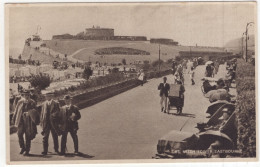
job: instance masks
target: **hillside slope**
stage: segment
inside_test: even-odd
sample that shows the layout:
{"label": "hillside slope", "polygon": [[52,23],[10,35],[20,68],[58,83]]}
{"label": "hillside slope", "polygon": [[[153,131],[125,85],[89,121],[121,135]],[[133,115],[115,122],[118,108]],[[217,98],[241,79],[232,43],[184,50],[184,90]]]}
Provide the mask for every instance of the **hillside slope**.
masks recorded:
{"label": "hillside slope", "polygon": [[36,50],[33,48],[29,46],[25,45],[24,46],[24,47],[22,55],[22,59],[26,60],[30,58],[30,54],[31,55],[31,59],[33,60],[37,60],[41,62],[43,64],[52,64],[54,60],[59,61],[59,59],[53,57],[40,52],[41,51]]}
{"label": "hillside slope", "polygon": [[[45,42],[47,47],[55,51],[59,52],[63,54],[72,55],[76,58],[85,61],[90,61],[95,62],[95,61],[111,63],[109,62],[115,62],[120,63],[123,58],[127,59],[127,63],[132,62],[136,60],[142,60],[140,61],[146,60],[153,61],[158,59],[159,51],[159,44],[150,44],[149,42],[137,41],[111,41],[79,40],[50,40]],[[173,46],[161,45],[161,59],[165,61],[169,59],[179,55],[179,51],[187,51],[191,50],[194,51],[224,51],[220,48],[195,47],[181,46]],[[107,48],[109,47],[124,47],[136,49],[143,50],[150,53],[150,55],[107,55],[105,56],[95,55],[95,50],[103,48]]]}

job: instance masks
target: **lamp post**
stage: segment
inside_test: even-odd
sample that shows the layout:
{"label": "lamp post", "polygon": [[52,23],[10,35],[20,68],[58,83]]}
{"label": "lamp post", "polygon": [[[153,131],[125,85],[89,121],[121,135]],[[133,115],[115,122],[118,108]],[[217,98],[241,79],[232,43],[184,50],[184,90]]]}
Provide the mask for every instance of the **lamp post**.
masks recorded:
{"label": "lamp post", "polygon": [[241,43],[242,41],[241,48],[242,46],[241,51],[242,58],[244,58],[244,54],[243,43],[244,37],[243,36],[245,35],[245,31],[242,35],[242,39]]}
{"label": "lamp post", "polygon": [[160,71],[160,63],[161,65],[160,58],[160,43],[159,46],[159,73]]}
{"label": "lamp post", "polygon": [[247,63],[247,56],[248,58],[247,51],[247,47],[248,33],[248,26],[254,24],[254,22],[249,22],[248,24],[247,22],[246,29],[246,33],[245,31],[246,39],[246,51],[245,60]]}

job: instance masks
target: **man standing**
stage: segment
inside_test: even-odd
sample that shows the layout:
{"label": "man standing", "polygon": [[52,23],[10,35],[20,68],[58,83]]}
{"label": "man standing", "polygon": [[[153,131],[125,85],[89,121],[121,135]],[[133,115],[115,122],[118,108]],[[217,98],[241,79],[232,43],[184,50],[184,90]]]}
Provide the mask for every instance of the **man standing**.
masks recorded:
{"label": "man standing", "polygon": [[79,154],[78,149],[78,141],[77,130],[79,129],[77,120],[78,121],[81,117],[81,115],[77,106],[71,104],[71,97],[68,95],[67,94],[64,98],[65,106],[62,107],[62,128],[63,132],[61,140],[61,153],[59,154],[64,155],[65,153],[66,144],[67,140],[67,136],[68,132],[69,132],[73,140],[75,154]]}
{"label": "man standing", "polygon": [[53,100],[53,93],[46,93],[45,95],[46,101],[43,103],[42,108],[40,120],[40,126],[42,127],[42,131],[41,133],[43,136],[43,150],[42,154],[45,155],[47,155],[48,149],[48,140],[50,132],[51,132],[54,144],[54,148],[55,152],[59,154],[58,149],[59,148],[58,141],[58,135],[61,135],[61,132],[58,126],[58,125],[60,122],[59,116],[60,110],[59,104],[58,102]]}
{"label": "man standing", "polygon": [[34,88],[30,88],[30,98],[33,100],[37,103],[37,95],[35,93],[35,89]]}
{"label": "man standing", "polygon": [[[161,99],[160,102],[161,108],[161,112],[165,111],[163,112],[166,113],[167,105],[167,101],[168,93],[170,89],[170,86],[167,82],[166,84],[167,78],[168,77],[163,77],[163,83],[160,83],[158,87],[158,90],[160,90],[160,95]],[[163,104],[164,102],[164,106]]]}
{"label": "man standing", "polygon": [[[12,119],[12,123],[18,128],[17,134],[18,134],[20,148],[21,148],[20,154],[22,154],[25,152],[24,156],[25,155],[29,155],[30,148],[31,144],[31,140],[35,137],[37,132],[36,125],[37,124],[32,123],[31,124],[31,119],[27,117],[30,111],[36,108],[36,103],[32,100],[30,98],[29,92],[26,90],[25,90],[21,93],[23,94],[23,98],[20,99],[17,104],[15,108],[14,115]],[[25,144],[24,141],[24,134],[25,136]],[[27,119],[28,121],[29,119],[30,123],[28,123]]]}

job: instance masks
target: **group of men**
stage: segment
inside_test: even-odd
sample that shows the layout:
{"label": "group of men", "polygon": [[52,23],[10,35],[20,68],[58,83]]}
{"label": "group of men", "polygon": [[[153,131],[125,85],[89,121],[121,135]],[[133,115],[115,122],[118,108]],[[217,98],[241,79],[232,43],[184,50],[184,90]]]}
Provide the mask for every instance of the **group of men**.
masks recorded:
{"label": "group of men", "polygon": [[[78,120],[82,117],[77,106],[71,104],[71,98],[68,94],[64,98],[65,105],[61,108],[59,102],[53,99],[54,94],[51,92],[45,94],[45,100],[40,107],[36,105],[36,102],[31,98],[30,91],[24,89],[21,93],[21,97],[15,106],[14,113],[12,119],[12,123],[17,128],[17,132],[19,140],[19,144],[21,149],[20,154],[29,155],[31,145],[31,141],[36,137],[37,131],[37,125],[41,125],[42,129],[41,135],[43,136],[43,148],[42,155],[47,155],[48,151],[48,139],[51,132],[53,140],[54,146],[54,150],[57,154],[61,155],[65,155],[67,138],[68,133],[70,133],[74,143],[75,154],[79,154],[78,147],[78,139],[77,132],[79,128],[78,125]],[[58,136],[62,136],[61,139],[61,150],[59,153],[59,147]],[[24,135],[25,137],[25,143],[24,140]]]}

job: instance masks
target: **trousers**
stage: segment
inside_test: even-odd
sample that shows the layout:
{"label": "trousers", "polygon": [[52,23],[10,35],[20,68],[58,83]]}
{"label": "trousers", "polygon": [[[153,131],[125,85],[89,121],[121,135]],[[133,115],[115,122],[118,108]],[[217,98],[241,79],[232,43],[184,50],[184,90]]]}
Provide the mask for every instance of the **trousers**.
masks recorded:
{"label": "trousers", "polygon": [[78,152],[78,141],[77,130],[69,129],[69,130],[65,132],[62,134],[61,143],[61,152],[64,153],[65,153],[66,146],[67,140],[67,136],[69,132],[73,140],[74,146],[75,153],[76,152]]}
{"label": "trousers", "polygon": [[43,137],[43,150],[44,152],[48,152],[48,141],[50,132],[51,132],[54,144],[54,150],[57,151],[58,151],[59,147],[58,140],[58,136],[53,127],[51,126],[53,125],[48,125],[50,126],[46,127]]}
{"label": "trousers", "polygon": [[161,108],[164,108],[166,111],[167,105],[167,97],[163,94],[161,97],[160,102]]}
{"label": "trousers", "polygon": [[[22,117],[21,120],[18,126],[18,133],[17,131],[19,142],[20,148],[27,150],[25,151],[28,152],[30,151],[31,144],[31,141],[25,132],[26,127],[25,126]],[[24,133],[25,135],[25,143],[24,140]]]}

